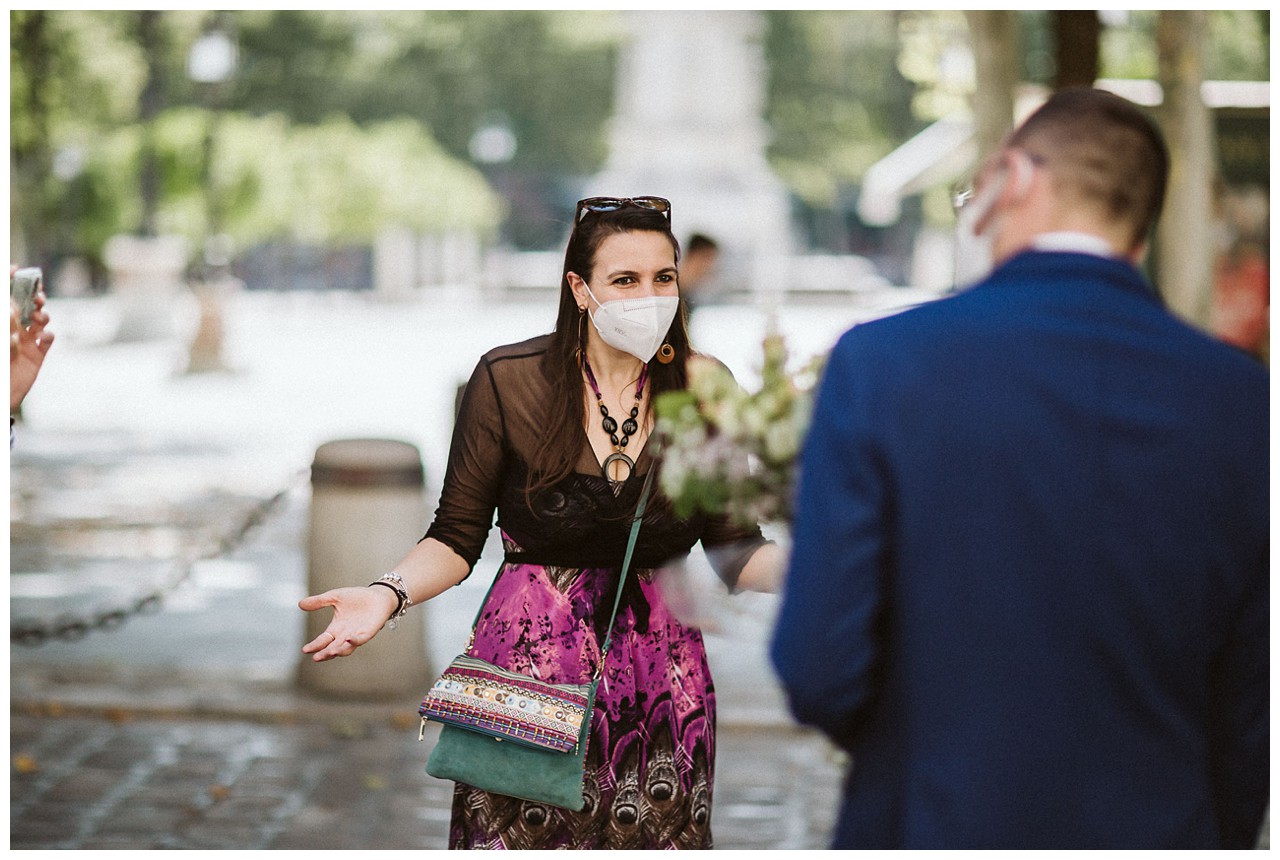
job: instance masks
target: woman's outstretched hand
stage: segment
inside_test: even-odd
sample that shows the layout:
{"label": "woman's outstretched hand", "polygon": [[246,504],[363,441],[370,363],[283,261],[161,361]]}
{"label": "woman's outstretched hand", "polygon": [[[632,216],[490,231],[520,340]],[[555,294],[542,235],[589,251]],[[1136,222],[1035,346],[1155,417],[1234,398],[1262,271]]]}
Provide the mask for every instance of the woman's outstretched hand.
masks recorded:
{"label": "woman's outstretched hand", "polygon": [[313,661],[320,662],[343,656],[348,656],[375,636],[394,612],[398,603],[396,595],[391,589],[380,587],[344,587],[304,598],[298,604],[303,611],[313,611],[327,607],[333,607],[333,616],[325,630],[302,648],[303,653],[311,654]]}
{"label": "woman's outstretched hand", "polygon": [[[10,347],[11,414],[17,410],[34,384],[47,354],[54,341],[54,334],[45,328],[51,319],[45,308],[46,301],[44,293],[40,290],[35,297],[35,310],[28,325],[22,324],[17,306],[11,298]],[[15,268],[11,264],[11,277]]]}

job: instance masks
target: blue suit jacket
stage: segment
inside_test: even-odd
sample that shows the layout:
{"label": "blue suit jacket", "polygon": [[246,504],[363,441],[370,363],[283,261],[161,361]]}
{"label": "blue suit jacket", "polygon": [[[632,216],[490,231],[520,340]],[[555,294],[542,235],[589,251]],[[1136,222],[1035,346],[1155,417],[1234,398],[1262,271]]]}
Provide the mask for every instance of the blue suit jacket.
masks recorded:
{"label": "blue suit jacket", "polygon": [[1135,269],[1121,261],[1068,253],[1024,253],[969,292],[849,330],[831,353],[803,456],[792,560],[771,654],[798,720],[821,728],[852,754],[835,847],[1004,848],[1252,847],[1268,798],[1268,422],[1268,374],[1262,365],[1173,319]]}

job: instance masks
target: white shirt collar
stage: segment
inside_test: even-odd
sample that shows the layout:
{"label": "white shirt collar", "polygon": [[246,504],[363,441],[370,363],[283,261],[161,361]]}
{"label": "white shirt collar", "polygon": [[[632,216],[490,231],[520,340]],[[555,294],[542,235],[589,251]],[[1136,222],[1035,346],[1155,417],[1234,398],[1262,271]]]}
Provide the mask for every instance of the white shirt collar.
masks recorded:
{"label": "white shirt collar", "polygon": [[1121,256],[1107,241],[1098,236],[1076,231],[1058,231],[1036,235],[1031,242],[1031,248],[1041,251],[1082,253],[1110,258]]}

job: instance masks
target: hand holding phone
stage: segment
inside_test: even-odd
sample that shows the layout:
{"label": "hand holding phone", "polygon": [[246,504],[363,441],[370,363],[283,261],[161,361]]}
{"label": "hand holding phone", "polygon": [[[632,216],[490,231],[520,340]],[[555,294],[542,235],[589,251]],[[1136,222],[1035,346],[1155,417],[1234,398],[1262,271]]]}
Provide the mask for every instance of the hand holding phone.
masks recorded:
{"label": "hand holding phone", "polygon": [[31,325],[32,316],[36,309],[36,294],[42,290],[43,284],[42,270],[37,267],[29,267],[16,270],[11,275],[11,299],[18,308],[20,321],[23,326]]}

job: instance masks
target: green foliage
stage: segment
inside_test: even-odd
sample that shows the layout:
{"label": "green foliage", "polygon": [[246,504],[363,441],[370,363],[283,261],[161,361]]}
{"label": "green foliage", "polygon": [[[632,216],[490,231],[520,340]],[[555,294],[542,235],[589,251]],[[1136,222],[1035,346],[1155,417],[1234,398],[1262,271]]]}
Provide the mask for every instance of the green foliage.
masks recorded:
{"label": "green foliage", "polygon": [[1116,22],[1104,27],[1100,39],[1099,65],[1101,76],[1105,78],[1155,78],[1157,74],[1157,56],[1155,38],[1155,29],[1158,12],[1150,10],[1134,10],[1126,13],[1123,23],[1117,18]]}
{"label": "green foliage", "polygon": [[896,37],[899,13],[876,11],[774,11],[766,13],[768,22],[765,49],[769,64],[767,119],[773,133],[768,153],[771,165],[800,198],[816,208],[831,207],[841,189],[855,183],[866,169],[920,126],[910,112],[911,85],[901,76],[896,63],[898,48]]}
{"label": "green foliage", "polygon": [[48,121],[57,133],[88,124],[125,123],[137,118],[137,101],[145,73],[145,63],[129,29],[130,20],[124,12],[40,11],[11,11],[10,16],[11,55],[10,74],[11,100],[11,146],[20,147],[33,125]]}
{"label": "green foliage", "polygon": [[[338,111],[374,91],[383,66],[371,63],[349,88],[343,64],[355,62],[357,32],[336,13],[247,12],[242,15],[240,87],[254,108],[286,103],[292,112],[211,114],[204,102],[218,94],[200,90],[185,74],[185,55],[209,19],[207,13],[167,11],[157,19],[168,54],[156,58],[163,101],[180,105],[161,111],[148,129],[136,121],[148,65],[137,42],[137,12],[11,12],[11,203],[14,227],[31,237],[27,254],[78,253],[95,257],[110,234],[135,231],[143,218],[138,184],[144,139],[152,139],[161,177],[156,229],[185,235],[198,243],[210,225],[206,184],[211,188],[225,228],[243,247],[277,235],[318,242],[369,241],[382,226],[396,224],[425,231],[466,228],[492,231],[501,216],[501,205],[480,173],[449,154],[423,126],[400,113],[398,119],[371,116],[362,127]],[[52,167],[59,158],[79,168],[56,176]]]}
{"label": "green foliage", "polygon": [[[1205,78],[1209,80],[1270,80],[1269,41],[1269,13],[1265,10],[1216,10],[1208,12],[1209,26],[1208,43],[1205,49]],[[1158,60],[1155,36],[1160,12],[1153,10],[1134,10],[1123,13],[1112,13],[1101,37],[1100,65],[1102,78],[1157,78]]]}
{"label": "green foliage", "polygon": [[[248,10],[221,12],[169,10],[150,14],[156,49],[148,56],[139,42],[143,11],[64,11],[11,11],[11,211],[18,236],[27,235],[35,254],[96,253],[104,233],[136,231],[143,220],[138,198],[143,131],[138,125],[144,95],[161,110],[154,127],[161,179],[155,227],[198,234],[209,216],[202,195],[209,107],[229,111],[219,129],[211,177],[228,228],[246,244],[279,233],[352,242],[369,236],[387,222],[433,230],[466,225],[490,229],[501,216],[499,203],[470,162],[469,146],[475,131],[496,118],[509,125],[519,144],[505,171],[528,177],[564,177],[594,172],[606,157],[605,123],[612,109],[615,30],[612,13],[520,11],[406,11]],[[203,85],[188,79],[186,56],[203,30],[216,23],[237,39],[237,73],[226,85]],[[83,170],[63,178],[52,175],[54,161],[65,151],[83,154]]]}
{"label": "green foliage", "polygon": [[783,337],[771,330],[762,342],[761,386],[752,393],[740,387],[726,367],[710,358],[691,361],[688,390],[663,393],[655,402],[656,430],[662,447],[661,486],[678,516],[687,517],[697,513],[728,516],[744,524],[789,521],[802,444],[811,417],[813,390],[826,357],[820,355],[795,372],[788,369],[788,351]]}
{"label": "green foliage", "polygon": [[340,13],[305,10],[280,10],[244,13],[236,18],[239,63],[228,107],[258,115],[280,112],[301,123],[318,123],[334,112],[345,112],[353,106],[361,82],[350,73],[355,52],[356,33],[354,28],[367,13]]}
{"label": "green foliage", "polygon": [[[205,226],[205,142],[211,105],[228,110],[217,134],[210,177],[229,229],[245,243],[284,233],[319,240],[356,240],[391,222],[427,229],[495,223],[499,205],[471,164],[470,144],[477,130],[495,122],[506,125],[518,141],[511,162],[484,168],[494,180],[544,196],[557,182],[593,173],[604,164],[619,36],[617,12],[521,10],[242,10],[238,11],[10,10],[11,224],[33,259],[54,253],[94,253],[109,234],[139,228],[140,101],[144,93],[161,109],[155,127],[161,178],[158,226],[194,234]],[[932,120],[965,102],[972,86],[963,13],[955,11],[768,11],[764,47],[769,73],[766,115],[772,134],[768,155],[776,171],[807,205],[831,209],[870,165]],[[1269,13],[1264,10],[1210,12],[1209,78],[1269,80]],[[1154,77],[1156,10],[1105,13],[1118,21],[1103,30],[1102,75],[1110,77]],[[204,29],[214,23],[229,28],[240,48],[235,78],[223,87],[200,86],[186,76],[187,52]],[[1038,81],[1049,73],[1043,11],[1021,14],[1028,78]],[[143,16],[149,14],[156,48],[149,56],[139,43]]]}
{"label": "green foliage", "polygon": [[[493,228],[500,214],[500,204],[479,173],[449,157],[418,125],[409,120],[391,121],[362,129],[346,118],[334,117],[318,125],[293,124],[280,114],[258,117],[237,114],[224,116],[217,126],[210,173],[213,193],[219,195],[225,214],[224,228],[242,247],[272,237],[287,237],[319,244],[369,241],[386,225],[404,226],[425,232],[467,228],[482,231]],[[203,166],[210,116],[196,108],[181,108],[165,112],[155,122],[155,140],[165,180],[158,218],[161,231],[181,234],[198,243],[208,229]],[[141,127],[129,125],[108,138],[94,160],[108,173],[128,175],[136,165],[141,148]],[[136,202],[127,200],[113,208],[124,225],[136,212]]]}
{"label": "green foliage", "polygon": [[898,61],[902,74],[917,85],[911,104],[914,115],[931,122],[958,111],[967,110],[974,85],[974,67],[971,53],[968,28],[963,12],[952,10],[936,11],[910,11],[902,14],[898,31],[900,46]]}
{"label": "green foliage", "polygon": [[[478,171],[454,161],[419,125],[408,119],[392,120],[362,129],[345,117],[332,117],[318,126],[295,126],[286,142],[287,165],[281,175],[267,177],[273,184],[264,187],[264,197],[279,199],[282,209],[296,216],[279,227],[311,241],[370,240],[381,226],[395,224],[426,232],[467,228],[481,230],[494,226],[500,214],[499,203]],[[249,168],[255,155],[251,149],[244,149],[244,167]]]}
{"label": "green foliage", "polygon": [[1269,10],[1252,10],[1211,11],[1209,15],[1210,29],[1210,46],[1206,52],[1206,78],[1212,80],[1269,80],[1270,72],[1269,45]]}
{"label": "green foliage", "polygon": [[240,14],[237,18],[242,64],[229,105],[253,113],[284,112],[297,121],[315,123],[338,112],[363,125],[396,117],[412,117],[427,127],[450,154],[466,159],[472,136],[495,115],[508,122],[519,143],[510,167],[568,174],[592,171],[602,165],[605,153],[603,130],[613,104],[613,37],[607,13],[526,11],[400,11],[338,12],[291,10]]}

